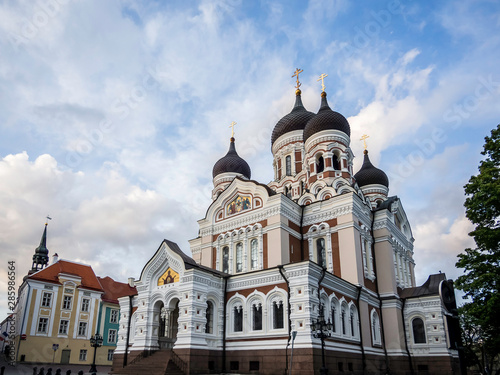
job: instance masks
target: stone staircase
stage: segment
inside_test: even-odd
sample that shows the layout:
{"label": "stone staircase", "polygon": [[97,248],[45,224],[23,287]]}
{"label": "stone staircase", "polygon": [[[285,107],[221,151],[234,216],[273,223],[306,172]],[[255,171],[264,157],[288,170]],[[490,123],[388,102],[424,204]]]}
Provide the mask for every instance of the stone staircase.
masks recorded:
{"label": "stone staircase", "polygon": [[113,371],[113,374],[120,375],[145,375],[143,374],[152,375],[185,375],[185,365],[175,353],[171,350],[159,350],[146,357],[138,358],[124,368],[117,369]]}

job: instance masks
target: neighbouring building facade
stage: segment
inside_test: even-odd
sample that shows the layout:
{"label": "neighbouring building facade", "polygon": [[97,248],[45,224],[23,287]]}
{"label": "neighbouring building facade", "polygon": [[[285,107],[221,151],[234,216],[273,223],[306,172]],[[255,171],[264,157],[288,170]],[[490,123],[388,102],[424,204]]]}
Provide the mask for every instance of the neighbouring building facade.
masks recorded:
{"label": "neighbouring building facade", "polygon": [[91,266],[71,261],[60,259],[54,254],[52,263],[48,265],[48,250],[46,246],[47,228],[46,224],[39,247],[35,251],[32,268],[19,287],[19,296],[15,311],[16,319],[15,352],[17,361],[32,363],[82,364],[91,365],[95,349],[90,346],[90,337],[96,333],[103,335],[103,345],[96,351],[96,363],[100,365],[111,365],[117,339],[119,308],[117,298],[137,292],[127,284],[117,282],[108,277],[100,278],[96,276]]}
{"label": "neighbouring building facade", "polygon": [[313,114],[303,107],[298,81],[294,108],[276,124],[271,138],[274,178],[268,185],[252,180],[250,167],[236,152],[235,138],[231,136],[228,153],[214,165],[212,202],[199,224],[199,236],[190,241],[192,259],[174,243],[164,239],[136,281],[137,295],[120,298],[120,320],[113,369],[115,373],[134,374],[145,368],[160,374],[170,365],[186,373],[247,373],[280,374],[291,371],[305,375],[318,373],[322,366],[322,341],[314,335],[313,325],[321,311],[332,326],[324,343],[325,365],[332,373],[347,372],[359,374],[458,373],[457,324],[453,285],[443,274],[431,275],[423,286],[415,285],[412,232],[400,198],[389,195],[388,175],[371,164],[366,148],[362,168],[354,172],[349,123],[344,116],[332,110],[323,91],[319,111]]}

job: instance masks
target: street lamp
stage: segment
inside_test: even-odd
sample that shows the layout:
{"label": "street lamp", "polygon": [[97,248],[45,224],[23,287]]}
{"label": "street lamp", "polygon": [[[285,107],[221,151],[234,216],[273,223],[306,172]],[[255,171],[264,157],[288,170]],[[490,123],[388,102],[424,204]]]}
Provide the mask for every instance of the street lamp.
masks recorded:
{"label": "street lamp", "polygon": [[317,319],[312,321],[312,325],[313,335],[316,338],[320,338],[322,346],[322,367],[320,370],[320,375],[328,375],[328,370],[325,364],[325,354],[324,350],[325,344],[325,338],[332,336],[330,331],[331,331],[333,326],[329,318],[327,323],[325,320],[324,313],[324,307],[323,303],[319,303],[319,315]]}
{"label": "street lamp", "polygon": [[94,375],[95,375],[97,371],[95,362],[96,360],[96,354],[97,348],[102,346],[103,342],[103,338],[100,334],[96,332],[97,333],[90,338],[90,343],[91,347],[94,347],[94,351],[93,362],[92,364],[89,372]]}

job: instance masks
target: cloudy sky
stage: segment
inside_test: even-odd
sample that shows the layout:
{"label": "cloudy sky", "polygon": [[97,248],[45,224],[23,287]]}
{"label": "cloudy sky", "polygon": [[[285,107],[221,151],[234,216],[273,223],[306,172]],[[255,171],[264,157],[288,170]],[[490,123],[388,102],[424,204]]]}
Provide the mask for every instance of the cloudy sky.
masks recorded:
{"label": "cloudy sky", "polygon": [[500,71],[500,4],[495,1],[329,1],[325,0],[297,1],[123,1],[29,0],[1,2],[0,11],[0,259],[0,319],[7,313],[7,260],[16,260],[18,285],[31,266],[31,257],[39,242],[47,214],[53,218],[48,227],[49,254],[90,264],[97,274],[125,281],[131,276],[138,278],[143,266],[165,238],[175,241],[189,255],[188,240],[197,236],[197,220],[203,217],[210,200],[212,166],[227,152],[231,121],[236,121],[237,150],[252,168],[252,178],[267,184],[273,177],[269,137],[276,122],[293,108],[294,95],[293,70],[301,67],[302,97],[307,110],[317,111],[320,101],[319,74],[324,73],[330,105],[350,120],[356,171],[362,162],[361,135],[366,133],[372,162],[390,175],[390,194],[400,196],[413,228],[418,283],[424,282],[428,274],[443,271],[452,279],[461,273],[454,266],[457,254],[472,244],[467,234],[472,228],[465,218],[463,186],[477,170],[484,138],[499,121]]}

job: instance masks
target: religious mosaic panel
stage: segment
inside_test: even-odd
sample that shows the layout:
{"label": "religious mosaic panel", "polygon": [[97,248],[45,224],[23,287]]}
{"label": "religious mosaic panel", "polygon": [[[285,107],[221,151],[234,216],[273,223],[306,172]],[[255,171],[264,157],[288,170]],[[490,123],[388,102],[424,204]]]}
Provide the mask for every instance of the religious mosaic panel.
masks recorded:
{"label": "religious mosaic panel", "polygon": [[165,272],[158,280],[158,286],[159,286],[172,283],[180,281],[179,280],[179,274],[173,270],[169,267]]}
{"label": "religious mosaic panel", "polygon": [[252,197],[250,196],[244,196],[238,195],[234,200],[227,204],[226,209],[226,211],[227,215],[231,215],[250,209],[252,204]]}

